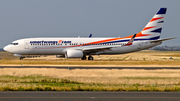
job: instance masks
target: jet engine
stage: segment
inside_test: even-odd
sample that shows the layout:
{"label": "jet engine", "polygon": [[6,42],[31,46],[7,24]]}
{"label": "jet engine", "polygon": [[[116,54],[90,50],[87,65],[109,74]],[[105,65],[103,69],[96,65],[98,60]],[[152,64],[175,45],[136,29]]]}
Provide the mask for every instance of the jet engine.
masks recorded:
{"label": "jet engine", "polygon": [[64,58],[66,56],[62,55],[55,55],[56,58]]}
{"label": "jet engine", "polygon": [[65,57],[68,58],[82,58],[83,56],[83,52],[80,50],[67,50],[65,53]]}

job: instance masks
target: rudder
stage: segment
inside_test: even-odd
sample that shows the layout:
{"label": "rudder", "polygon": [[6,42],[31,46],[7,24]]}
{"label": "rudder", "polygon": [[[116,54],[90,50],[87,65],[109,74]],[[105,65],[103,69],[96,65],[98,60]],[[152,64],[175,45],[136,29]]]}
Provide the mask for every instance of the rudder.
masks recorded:
{"label": "rudder", "polygon": [[160,38],[161,30],[162,32],[162,27],[164,22],[164,18],[166,13],[167,8],[160,8],[160,9],[149,22],[143,29],[140,33],[137,34],[137,36],[141,37],[145,38],[144,37],[148,38],[152,40],[156,40]]}

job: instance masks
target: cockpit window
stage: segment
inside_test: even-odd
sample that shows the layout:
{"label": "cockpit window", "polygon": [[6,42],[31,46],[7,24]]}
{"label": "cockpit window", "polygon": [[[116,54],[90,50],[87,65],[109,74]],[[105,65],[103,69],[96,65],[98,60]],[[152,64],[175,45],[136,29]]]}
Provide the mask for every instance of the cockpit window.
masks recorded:
{"label": "cockpit window", "polygon": [[11,43],[11,45],[18,45],[18,43]]}

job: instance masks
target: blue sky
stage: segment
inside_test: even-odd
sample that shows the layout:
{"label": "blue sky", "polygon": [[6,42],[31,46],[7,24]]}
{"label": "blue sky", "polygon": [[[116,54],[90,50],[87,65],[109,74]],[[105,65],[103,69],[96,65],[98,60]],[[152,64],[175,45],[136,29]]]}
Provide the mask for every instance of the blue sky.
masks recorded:
{"label": "blue sky", "polygon": [[161,7],[167,7],[167,13],[165,17],[165,20],[162,31],[161,38],[178,37],[177,39],[166,41],[161,45],[179,46],[180,34],[180,5],[180,0],[0,0],[0,36],[0,46],[1,48],[15,40],[24,38],[43,37],[78,37],[76,36],[86,37],[92,33],[94,37],[123,37],[134,34],[140,32],[143,28]]}

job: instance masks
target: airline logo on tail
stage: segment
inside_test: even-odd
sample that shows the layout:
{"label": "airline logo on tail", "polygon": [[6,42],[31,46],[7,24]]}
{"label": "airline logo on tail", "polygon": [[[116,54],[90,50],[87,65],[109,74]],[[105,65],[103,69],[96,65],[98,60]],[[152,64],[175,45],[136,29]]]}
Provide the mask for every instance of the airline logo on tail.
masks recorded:
{"label": "airline logo on tail", "polygon": [[160,36],[162,29],[163,24],[165,15],[166,13],[167,8],[160,8],[160,9],[149,22],[141,32],[137,34],[139,35],[136,36],[146,36],[154,40],[156,40],[160,38]]}

